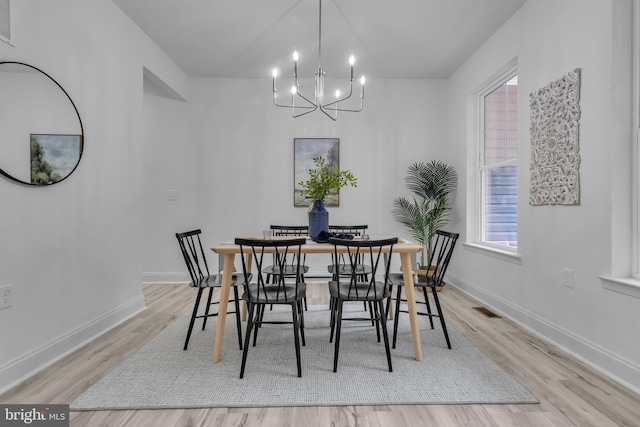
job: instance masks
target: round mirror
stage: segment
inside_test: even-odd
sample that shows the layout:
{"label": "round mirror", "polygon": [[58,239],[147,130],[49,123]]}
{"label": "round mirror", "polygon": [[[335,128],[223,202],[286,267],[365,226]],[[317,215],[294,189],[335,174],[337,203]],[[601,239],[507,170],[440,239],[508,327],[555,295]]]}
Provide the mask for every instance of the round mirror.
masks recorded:
{"label": "round mirror", "polygon": [[81,158],[83,150],[83,128],[81,118],[75,105],[65,90],[49,75],[37,68],[27,64],[16,62],[0,62],[0,141],[0,174],[16,182],[37,186],[54,184],[67,178],[76,168]]}

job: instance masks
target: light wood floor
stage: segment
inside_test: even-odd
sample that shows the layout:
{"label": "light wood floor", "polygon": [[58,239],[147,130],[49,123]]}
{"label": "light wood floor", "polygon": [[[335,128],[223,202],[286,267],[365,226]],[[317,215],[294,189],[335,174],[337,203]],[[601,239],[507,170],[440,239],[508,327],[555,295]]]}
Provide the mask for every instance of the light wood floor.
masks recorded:
{"label": "light wood floor", "polygon": [[[219,408],[188,410],[158,410],[71,412],[71,426],[168,426],[361,426],[365,427],[426,426],[580,426],[640,426],[640,397],[615,383],[554,347],[535,337],[503,318],[489,318],[471,308],[479,305],[452,287],[445,287],[440,294],[448,323],[454,326],[536,396],[540,404],[514,405],[426,405],[261,408]],[[196,292],[186,285],[144,285],[148,306],[147,310],[21,384],[0,397],[1,403],[69,403],[110,370],[125,359],[191,306]],[[310,285],[309,303],[326,303],[326,285]],[[438,363],[425,358],[424,363]],[[213,324],[207,328],[213,334]]]}

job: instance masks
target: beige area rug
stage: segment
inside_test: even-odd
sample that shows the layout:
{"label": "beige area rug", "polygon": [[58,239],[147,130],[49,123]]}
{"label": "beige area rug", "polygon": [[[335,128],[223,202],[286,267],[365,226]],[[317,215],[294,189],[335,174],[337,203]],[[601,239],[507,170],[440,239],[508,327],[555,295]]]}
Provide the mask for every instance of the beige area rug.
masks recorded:
{"label": "beige area rug", "polygon": [[[392,351],[393,373],[388,371],[383,342],[377,343],[375,329],[368,322],[344,322],[337,374],[332,371],[334,346],[329,341],[329,312],[327,306],[310,306],[305,315],[306,346],[302,348],[302,378],[297,378],[292,325],[266,325],[260,330],[257,347],[250,347],[244,379],[239,379],[241,352],[238,348],[235,322],[228,318],[220,364],[211,363],[216,323],[212,321],[205,332],[195,326],[187,352],[182,350],[189,318],[187,313],[169,325],[159,334],[128,359],[118,366],[70,404],[71,410],[231,407],[424,404],[504,404],[539,403],[533,396],[450,325],[448,325],[452,348],[448,349],[439,325],[432,331],[426,317],[419,316],[424,361],[415,361],[407,314],[401,316],[397,348]],[[265,314],[271,318],[290,319],[290,310],[276,310]],[[352,305],[350,309],[366,317],[361,305]],[[389,321],[390,338],[393,327]]]}

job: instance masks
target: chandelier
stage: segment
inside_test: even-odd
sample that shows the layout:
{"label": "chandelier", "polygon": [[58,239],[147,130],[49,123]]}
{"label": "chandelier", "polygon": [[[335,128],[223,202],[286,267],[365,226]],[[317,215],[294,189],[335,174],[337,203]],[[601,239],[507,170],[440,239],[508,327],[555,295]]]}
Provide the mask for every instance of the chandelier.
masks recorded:
{"label": "chandelier", "polygon": [[322,50],[321,52],[322,28],[322,0],[319,0],[319,31],[318,54],[318,68],[315,69],[315,85],[313,101],[309,97],[302,94],[300,90],[298,75],[298,62],[299,56],[297,51],[293,52],[294,70],[294,83],[291,89],[291,100],[289,104],[279,104],[277,98],[277,93],[276,82],[278,74],[278,70],[274,69],[272,74],[273,78],[273,101],[275,105],[279,107],[290,108],[292,117],[297,118],[310,113],[319,109],[328,117],[335,121],[337,120],[338,112],[358,112],[363,110],[364,89],[365,79],[363,75],[361,78],[360,103],[359,108],[346,108],[339,105],[351,97],[353,90],[354,67],[355,59],[352,54],[349,59],[350,71],[349,91],[345,96],[341,97],[340,91],[336,90],[334,100],[325,100],[325,86],[324,84],[325,72],[321,66]]}

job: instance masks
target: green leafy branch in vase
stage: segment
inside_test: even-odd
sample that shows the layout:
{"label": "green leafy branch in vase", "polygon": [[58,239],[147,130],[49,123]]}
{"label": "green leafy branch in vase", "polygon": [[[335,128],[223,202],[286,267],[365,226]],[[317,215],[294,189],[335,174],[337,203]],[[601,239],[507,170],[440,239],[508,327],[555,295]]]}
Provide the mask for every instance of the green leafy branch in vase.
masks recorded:
{"label": "green leafy branch in vase", "polygon": [[313,201],[318,200],[324,202],[327,195],[333,191],[338,192],[340,189],[349,185],[357,188],[357,178],[348,170],[340,171],[337,166],[329,163],[322,157],[314,157],[313,159],[316,169],[309,169],[309,178],[305,181],[301,181],[299,184],[302,189],[302,196],[311,198]]}

